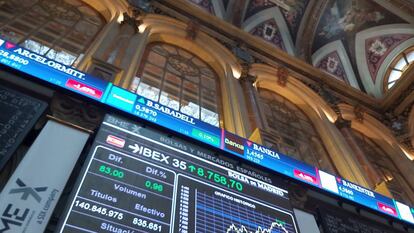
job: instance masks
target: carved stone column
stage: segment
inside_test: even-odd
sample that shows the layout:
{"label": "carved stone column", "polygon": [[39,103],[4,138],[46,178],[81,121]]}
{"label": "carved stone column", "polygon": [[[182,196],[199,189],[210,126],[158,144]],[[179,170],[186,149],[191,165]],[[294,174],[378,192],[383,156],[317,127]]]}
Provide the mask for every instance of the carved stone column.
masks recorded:
{"label": "carved stone column", "polygon": [[355,159],[358,163],[361,168],[362,171],[365,172],[366,178],[368,180],[371,187],[375,187],[383,181],[376,171],[372,166],[366,157],[364,152],[360,147],[357,142],[352,132],[351,127],[351,121],[346,120],[341,117],[339,117],[337,121],[335,123],[337,127],[338,128],[348,144],[352,149],[354,153],[353,155]]}
{"label": "carved stone column", "polygon": [[248,74],[249,66],[250,65],[245,64],[244,66],[243,64],[243,69],[242,74],[239,80],[240,80],[241,85],[244,95],[247,107],[249,122],[252,130],[256,129],[257,128],[263,128],[263,122],[262,115],[261,117],[259,106],[258,108],[259,103],[256,88],[252,85],[256,82],[256,77],[253,76]]}
{"label": "carved stone column", "polygon": [[76,67],[78,69],[84,71],[88,68],[88,65],[93,57],[98,58],[100,58],[100,54],[104,52],[105,51],[104,47],[106,47],[107,41],[107,37],[111,35],[118,26],[117,18],[115,18],[108,22],[89,47],[84,56]]}
{"label": "carved stone column", "polygon": [[105,60],[109,63],[120,67],[123,58],[128,47],[130,40],[138,31],[138,27],[140,23],[134,17],[130,17],[126,12],[123,15],[124,18],[119,27],[118,35],[114,39],[106,52],[106,56]]}

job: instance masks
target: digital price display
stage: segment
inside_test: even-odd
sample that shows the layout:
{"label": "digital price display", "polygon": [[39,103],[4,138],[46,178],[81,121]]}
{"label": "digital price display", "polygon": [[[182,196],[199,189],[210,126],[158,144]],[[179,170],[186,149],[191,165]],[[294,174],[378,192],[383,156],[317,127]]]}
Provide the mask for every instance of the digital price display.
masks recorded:
{"label": "digital price display", "polygon": [[[323,172],[314,167],[243,138],[182,113],[174,110],[104,81],[25,49],[0,38],[0,64],[13,68],[47,82],[77,93],[125,112],[167,128],[180,134],[185,135],[210,145],[274,171],[318,188],[322,189],[392,217],[414,224],[414,209],[387,197],[359,186],[343,179]],[[360,190],[369,190],[367,192]]]}
{"label": "digital price display", "polygon": [[53,84],[75,92],[96,100],[100,100],[103,96],[108,84],[107,82],[91,76],[75,69],[69,66],[64,65],[46,57],[40,55],[36,53],[7,41],[0,39],[0,63],[34,76],[38,78]]}
{"label": "digital price display", "polygon": [[163,132],[128,121],[118,117],[107,115],[97,135],[88,159],[80,176],[58,232],[173,232],[177,233],[198,232],[210,233],[215,232],[237,233],[242,232],[273,232],[294,233],[298,232],[287,192],[279,178],[261,171],[250,166],[178,138],[172,137]]}
{"label": "digital price display", "polygon": [[355,201],[356,200],[363,202],[365,206],[375,209],[379,210],[384,213],[394,217],[398,217],[397,209],[394,204],[393,200],[385,196],[370,190],[348,181],[339,177],[336,177],[323,171],[319,170],[319,172],[322,188],[341,196],[349,200]]}

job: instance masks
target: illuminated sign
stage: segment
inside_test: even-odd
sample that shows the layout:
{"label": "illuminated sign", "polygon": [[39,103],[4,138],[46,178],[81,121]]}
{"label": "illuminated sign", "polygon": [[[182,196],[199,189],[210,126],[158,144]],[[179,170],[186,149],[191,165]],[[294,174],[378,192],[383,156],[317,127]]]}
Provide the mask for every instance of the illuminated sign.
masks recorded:
{"label": "illuminated sign", "polygon": [[319,175],[322,188],[328,190],[337,194],[339,194],[339,192],[337,182],[335,176],[332,175],[321,170],[319,170]]}
{"label": "illuminated sign", "polygon": [[222,146],[222,149],[224,149],[228,151],[232,151],[235,153],[239,154],[243,154],[244,152],[244,142],[245,140],[241,138],[236,135],[223,131],[222,136],[223,134],[224,140],[221,142],[225,145]]}
{"label": "illuminated sign", "polygon": [[399,213],[402,218],[412,223],[414,223],[414,219],[413,215],[410,211],[410,207],[404,204],[397,201],[396,200],[396,205]]}
{"label": "illuminated sign", "polygon": [[[174,137],[169,136],[165,133],[148,127],[144,128],[130,121],[108,115],[98,133],[80,179],[63,217],[57,232],[72,232],[76,231],[89,232],[209,232],[273,232],[298,233],[286,189],[279,185],[283,183],[277,177],[259,173],[262,177],[266,177],[267,182],[248,175],[251,171],[247,169],[242,173],[233,168],[239,166],[237,162],[220,165],[213,159],[214,152]],[[113,138],[126,144],[121,148],[119,143],[113,144]],[[211,156],[204,158],[197,156],[202,153]]]}
{"label": "illuminated sign", "polygon": [[[78,78],[84,80],[85,74],[72,68],[65,65],[59,63],[55,61],[42,56],[30,51],[23,48],[15,48],[15,45],[9,42],[6,42],[6,48],[7,48],[15,53],[34,61],[47,66],[54,69],[65,73],[76,78]],[[17,58],[19,57],[14,57]]]}
{"label": "illuminated sign", "polygon": [[110,91],[107,100],[106,98],[106,103],[110,105],[129,112],[134,108],[135,101],[137,97],[136,95],[126,90],[113,86]]}
{"label": "illuminated sign", "polygon": [[43,80],[59,86],[76,92],[99,101],[107,88],[108,83],[104,81],[67,66],[18,46],[10,42],[5,41],[0,48],[0,63],[34,76]]}
{"label": "illuminated sign", "polygon": [[268,148],[232,134],[180,112],[174,110],[160,104],[96,78],[56,62],[6,41],[0,40],[0,63],[40,79],[83,95],[138,117],[200,141],[257,164],[305,183],[336,194],[342,197],[378,211],[403,220],[412,223],[411,218],[406,210],[404,216],[399,212],[394,200],[347,181],[340,178],[335,187],[331,176],[324,175],[321,179],[319,169]]}

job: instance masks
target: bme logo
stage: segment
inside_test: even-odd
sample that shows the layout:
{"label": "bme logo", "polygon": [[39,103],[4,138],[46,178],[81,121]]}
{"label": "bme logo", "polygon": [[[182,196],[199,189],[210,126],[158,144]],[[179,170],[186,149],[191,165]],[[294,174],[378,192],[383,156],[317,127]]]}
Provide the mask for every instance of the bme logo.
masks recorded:
{"label": "bme logo", "polygon": [[[30,210],[29,208],[21,209],[21,207],[13,207],[17,204],[14,202],[8,204],[1,215],[1,218],[0,218],[2,226],[0,226],[0,233],[7,232],[11,230],[11,226],[14,225],[18,227],[22,226],[29,214]],[[40,203],[42,199],[39,193],[44,192],[49,188],[47,187],[40,187],[32,188],[34,187],[29,187],[19,178],[15,181],[18,187],[10,190],[8,194],[16,195],[20,195],[20,200],[25,201],[31,201],[32,197],[37,203]]]}
{"label": "bme logo", "polygon": [[39,196],[38,192],[43,192],[47,190],[47,187],[39,187],[35,188],[27,187],[25,183],[18,178],[16,182],[16,183],[19,187],[20,188],[13,189],[8,193],[13,194],[22,193],[21,200],[27,200],[30,195],[39,203],[40,203],[41,199],[40,194]]}

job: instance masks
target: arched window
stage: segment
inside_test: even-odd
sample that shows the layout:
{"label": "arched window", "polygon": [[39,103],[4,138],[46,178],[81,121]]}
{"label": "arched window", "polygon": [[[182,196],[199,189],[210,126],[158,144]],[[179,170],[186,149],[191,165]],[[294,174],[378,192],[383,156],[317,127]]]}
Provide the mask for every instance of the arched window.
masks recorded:
{"label": "arched window", "polygon": [[393,87],[397,81],[401,78],[402,75],[409,66],[411,64],[414,62],[414,46],[412,46],[404,51],[396,57],[389,67],[384,80],[385,81],[384,86],[384,90],[386,91]]}
{"label": "arched window", "polygon": [[155,43],[149,45],[145,52],[143,60],[136,76],[130,88],[133,92],[164,105],[215,126],[220,126],[220,89],[216,73],[202,60],[190,52],[175,46],[163,43]]}
{"label": "arched window", "polygon": [[413,204],[407,193],[406,194],[405,189],[410,187],[402,184],[406,183],[403,177],[400,172],[397,168],[394,163],[383,149],[377,145],[374,141],[358,131],[352,128],[353,135],[354,135],[359,146],[362,150],[370,163],[377,172],[386,183],[389,190],[393,196],[393,198],[404,203],[409,204]]}
{"label": "arched window", "polygon": [[76,65],[94,38],[104,25],[104,21],[100,14],[82,1],[78,0],[4,0],[0,2],[0,36],[12,41],[28,49],[54,60],[70,66]]}
{"label": "arched window", "polygon": [[273,147],[277,151],[318,167],[328,172],[335,174],[337,173],[324,147],[322,142],[311,121],[297,106],[282,96],[270,91],[262,89],[259,89],[259,94],[267,123],[268,128],[263,130],[268,136],[263,137],[265,145]]}

